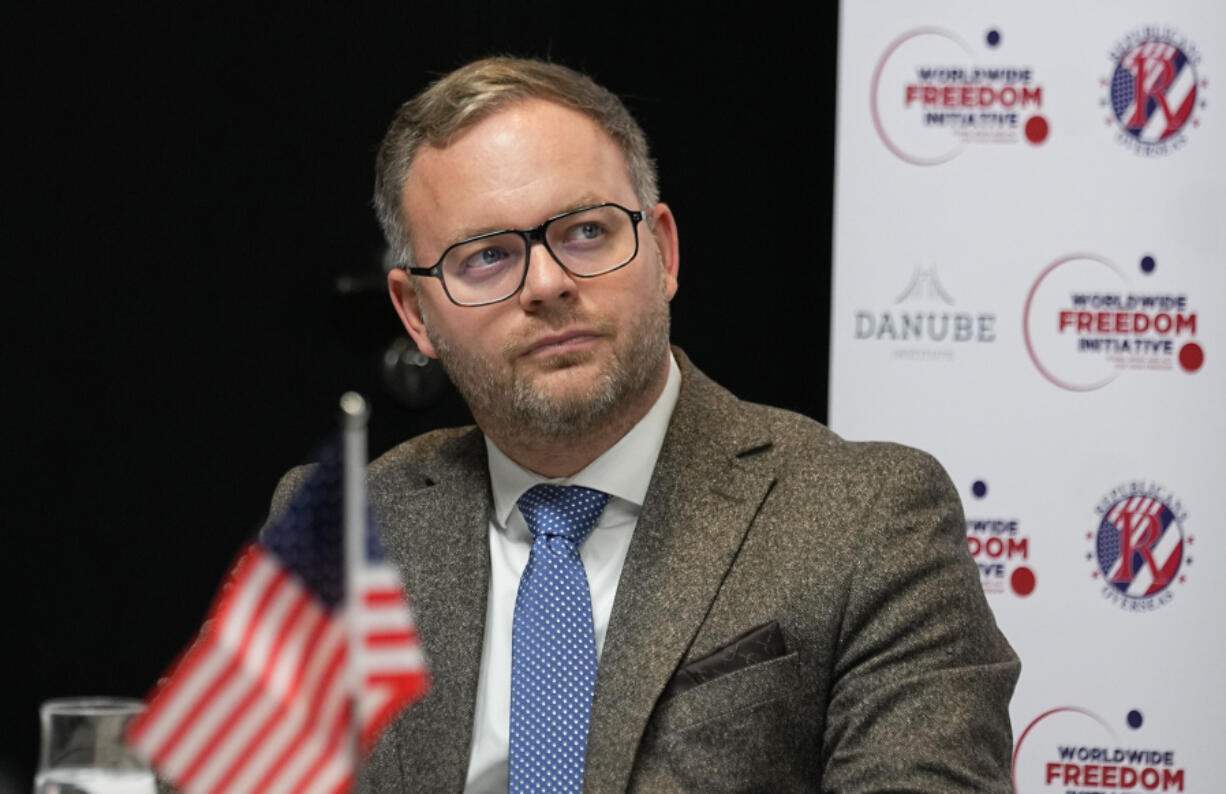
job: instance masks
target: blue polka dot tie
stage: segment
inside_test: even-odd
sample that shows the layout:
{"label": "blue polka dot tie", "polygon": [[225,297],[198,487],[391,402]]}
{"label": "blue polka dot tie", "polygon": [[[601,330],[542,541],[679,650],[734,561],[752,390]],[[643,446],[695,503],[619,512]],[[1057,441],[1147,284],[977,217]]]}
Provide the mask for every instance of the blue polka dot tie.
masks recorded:
{"label": "blue polka dot tie", "polygon": [[534,538],[528,562],[520,580],[513,619],[509,767],[510,792],[581,792],[586,747],[597,666],[590,593],[587,578],[579,553],[579,546],[594,528],[609,499],[609,494],[577,486],[537,485],[516,502]]}

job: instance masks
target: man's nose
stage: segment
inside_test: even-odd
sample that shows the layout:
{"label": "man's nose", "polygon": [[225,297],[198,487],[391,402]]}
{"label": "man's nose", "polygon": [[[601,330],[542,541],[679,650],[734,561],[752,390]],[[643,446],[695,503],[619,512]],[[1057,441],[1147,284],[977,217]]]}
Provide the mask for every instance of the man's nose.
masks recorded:
{"label": "man's nose", "polygon": [[555,260],[542,241],[532,241],[528,251],[527,271],[523,287],[520,293],[520,299],[525,308],[531,308],[550,301],[574,299],[577,291],[576,279]]}

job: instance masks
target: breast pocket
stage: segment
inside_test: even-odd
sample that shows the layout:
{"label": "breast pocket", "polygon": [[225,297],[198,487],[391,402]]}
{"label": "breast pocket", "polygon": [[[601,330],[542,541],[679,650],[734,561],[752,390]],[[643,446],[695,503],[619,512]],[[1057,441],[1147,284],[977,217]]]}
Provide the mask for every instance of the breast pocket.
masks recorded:
{"label": "breast pocket", "polygon": [[798,653],[794,652],[720,676],[679,694],[657,707],[641,751],[634,790],[726,792],[760,791],[783,792],[811,790],[819,777],[816,732],[820,721],[815,719],[812,692],[806,692]]}
{"label": "breast pocket", "polygon": [[689,728],[710,720],[715,720],[777,700],[797,691],[800,686],[799,657],[796,651],[784,656],[755,664],[723,675],[682,692],[663,703],[657,709],[653,721],[655,729],[662,734]]}

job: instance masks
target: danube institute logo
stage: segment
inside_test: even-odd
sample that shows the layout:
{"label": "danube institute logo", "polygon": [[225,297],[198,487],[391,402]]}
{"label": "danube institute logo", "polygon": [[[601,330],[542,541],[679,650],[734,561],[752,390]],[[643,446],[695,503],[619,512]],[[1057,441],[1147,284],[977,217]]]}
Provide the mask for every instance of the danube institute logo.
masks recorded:
{"label": "danube institute logo", "polygon": [[1199,51],[1187,38],[1171,28],[1148,26],[1129,34],[1111,50],[1112,75],[1099,79],[1105,94],[1099,103],[1110,110],[1105,122],[1116,130],[1116,141],[1142,156],[1164,155],[1182,148],[1186,144],[1188,130],[1199,126],[1198,111],[1203,110],[1208,82],[1199,69],[1201,58]]}
{"label": "danube institute logo", "polygon": [[1002,63],[994,56],[1005,41],[1000,29],[986,31],[979,46],[973,47],[953,31],[935,27],[919,27],[903,33],[887,46],[875,66],[871,86],[870,103],[874,127],[886,148],[905,162],[917,165],[938,165],[954,158],[968,146],[983,144],[1043,143],[1049,137],[1049,123],[1043,112],[1044,90],[1033,65]]}
{"label": "danube institute logo", "polygon": [[871,341],[891,344],[896,358],[953,360],[956,348],[994,342],[996,315],[990,312],[957,309],[954,299],[941,283],[936,269],[917,267],[906,285],[889,308],[856,310],[855,316],[854,337],[857,341]]}
{"label": "danube institute logo", "polygon": [[[1011,768],[1015,794],[1090,792],[1106,794],[1125,791],[1178,792],[1197,789],[1187,788],[1189,776],[1174,750],[1142,735],[1145,719],[1141,709],[1132,708],[1118,721],[1108,721],[1092,711],[1078,706],[1059,706],[1040,714],[1023,729],[1015,745]],[[1128,733],[1123,740],[1115,728],[1126,726]]]}
{"label": "danube institute logo", "polygon": [[1090,549],[1085,556],[1092,566],[1091,577],[1101,584],[1101,594],[1109,602],[1127,611],[1149,611],[1170,603],[1174,595],[1174,585],[1186,583],[1186,569],[1194,561],[1189,550],[1195,539],[1184,530],[1187,514],[1181,503],[1166,488],[1150,483],[1134,482],[1115,488],[1095,507],[1100,519],[1097,529],[1085,533]]}
{"label": "danube institute logo", "polygon": [[971,493],[975,501],[968,504],[966,523],[968,547],[977,565],[985,594],[992,595],[1010,594],[1025,598],[1033,593],[1037,584],[1036,575],[1030,563],[1030,537],[1023,530],[1020,519],[1006,515],[983,515],[978,508],[988,496],[988,483],[981,478],[972,483]]}
{"label": "danube institute logo", "polygon": [[[1063,256],[1047,266],[1035,280],[1027,296],[1023,314],[1023,330],[1027,353],[1039,373],[1054,385],[1072,391],[1089,391],[1105,387],[1125,371],[1170,371],[1197,372],[1205,362],[1205,351],[1197,340],[1198,314],[1189,295],[1177,290],[1136,288],[1123,269],[1100,254],[1079,253]],[[1139,257],[1137,269],[1142,279],[1154,278],[1159,265],[1155,257],[1148,254]]]}

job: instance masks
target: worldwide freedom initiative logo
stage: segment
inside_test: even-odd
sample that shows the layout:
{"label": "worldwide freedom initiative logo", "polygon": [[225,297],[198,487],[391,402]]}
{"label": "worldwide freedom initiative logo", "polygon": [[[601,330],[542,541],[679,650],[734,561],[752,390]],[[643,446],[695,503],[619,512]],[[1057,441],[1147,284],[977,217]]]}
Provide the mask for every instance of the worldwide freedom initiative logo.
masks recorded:
{"label": "worldwide freedom initiative logo", "polygon": [[884,146],[899,159],[914,165],[937,165],[955,158],[969,146],[992,144],[993,148],[1022,142],[1038,146],[1049,138],[1050,128],[1044,112],[1044,87],[1036,75],[1036,68],[1028,63],[1001,63],[995,56],[1005,39],[1000,29],[985,32],[980,46],[973,47],[955,32],[940,27],[918,27],[902,33],[886,47],[875,66],[869,94],[873,125]]}
{"label": "worldwide freedom initiative logo", "polygon": [[[1200,790],[1198,786],[1187,787],[1189,775],[1173,749],[1144,734],[1145,717],[1139,708],[1129,708],[1122,720],[1109,722],[1088,708],[1067,705],[1052,708],[1035,717],[1021,732],[1015,745],[1012,768],[1015,794],[1114,794],[1125,792],[1179,792]],[[1127,728],[1136,738],[1121,738],[1114,729],[1118,726]]]}
{"label": "worldwide freedom initiative logo", "polygon": [[[1197,340],[1199,314],[1190,295],[1177,289],[1136,286],[1123,268],[1100,254],[1084,252],[1065,255],[1046,266],[1037,276],[1026,297],[1023,313],[1023,332],[1027,352],[1038,373],[1054,385],[1070,391],[1089,391],[1105,387],[1125,371],[1196,373],[1205,362],[1205,350]],[[1142,280],[1166,281],[1158,275],[1158,260],[1149,253],[1137,259],[1137,272]]]}

